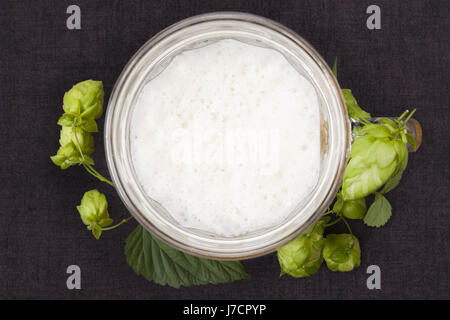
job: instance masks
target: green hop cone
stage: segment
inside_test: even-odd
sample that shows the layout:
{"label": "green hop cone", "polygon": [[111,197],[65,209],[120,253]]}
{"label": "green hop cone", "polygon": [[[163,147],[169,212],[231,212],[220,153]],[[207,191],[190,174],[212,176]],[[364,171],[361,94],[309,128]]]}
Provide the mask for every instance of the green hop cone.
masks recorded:
{"label": "green hop cone", "polygon": [[102,232],[102,228],[107,227],[111,225],[113,221],[109,216],[107,208],[107,201],[105,195],[95,189],[87,192],[84,195],[79,206],[77,206],[78,211],[84,224],[87,225],[87,229],[92,231],[92,233],[97,240],[99,239]]}
{"label": "green hop cone", "polygon": [[78,127],[62,127],[60,134],[60,139],[59,141],[61,146],[65,145],[72,142],[75,146],[79,146],[79,147],[84,155],[91,155],[94,151],[94,140],[91,133],[87,132],[82,129]]}
{"label": "green hop cone", "polygon": [[329,269],[333,271],[347,272],[352,270],[360,265],[360,247],[358,239],[354,236],[350,234],[330,234],[326,237],[323,252],[323,256]]}
{"label": "green hop cone", "polygon": [[327,219],[321,219],[318,223],[308,230],[305,234],[294,240],[278,250],[277,254],[281,269],[281,275],[288,274],[297,278],[310,276],[318,271],[323,261],[322,252],[324,245],[324,240],[323,235]]}
{"label": "green hop cone", "polygon": [[363,219],[367,211],[366,202],[364,198],[359,199],[344,201],[341,211],[343,215],[347,218],[352,219]]}
{"label": "green hop cone", "polygon": [[406,144],[400,140],[392,138],[389,128],[380,124],[368,124],[360,131],[365,135],[356,139],[352,146],[350,153],[350,160],[345,171],[342,189],[342,195],[345,200],[353,200],[363,198],[374,192],[388,181],[392,176],[406,168],[407,158],[407,151]]}
{"label": "green hop cone", "polygon": [[[104,96],[103,85],[101,81],[87,80],[74,85],[69,91],[65,93],[63,100],[63,108],[66,113],[77,118],[80,118],[84,120],[93,120],[98,118],[102,115],[103,109]],[[69,122],[65,123],[58,123],[62,125],[68,125],[70,121],[70,117],[66,116],[66,117]],[[59,121],[65,121],[62,117]]]}

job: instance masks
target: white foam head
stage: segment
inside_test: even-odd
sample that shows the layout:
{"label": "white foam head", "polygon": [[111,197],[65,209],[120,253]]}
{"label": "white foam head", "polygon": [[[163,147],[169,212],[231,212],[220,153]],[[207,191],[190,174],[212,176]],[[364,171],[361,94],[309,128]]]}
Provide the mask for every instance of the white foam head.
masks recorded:
{"label": "white foam head", "polygon": [[311,192],[318,180],[320,163],[320,131],[319,104],[314,87],[309,81],[299,74],[279,52],[227,39],[219,41],[199,49],[185,51],[175,57],[166,69],[143,88],[135,107],[131,127],[131,148],[134,167],[140,183],[148,196],[162,204],[181,225],[200,229],[224,236],[236,236],[281,223],[302,199]]}

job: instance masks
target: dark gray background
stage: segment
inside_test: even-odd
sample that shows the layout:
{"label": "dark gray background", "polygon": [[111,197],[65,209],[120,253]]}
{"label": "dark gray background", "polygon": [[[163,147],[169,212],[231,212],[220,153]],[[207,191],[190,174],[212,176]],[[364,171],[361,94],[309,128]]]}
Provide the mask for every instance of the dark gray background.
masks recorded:
{"label": "dark gray background", "polygon": [[[0,196],[0,298],[59,298],[232,299],[326,299],[449,298],[449,228],[450,222],[449,157],[450,1],[317,1],[258,1],[197,0],[185,1],[0,1],[0,148],[1,191]],[[271,18],[291,28],[309,41],[331,65],[335,56],[339,56],[339,79],[342,87],[351,88],[362,106],[374,115],[397,115],[407,107],[419,109],[415,116],[423,125],[424,141],[418,153],[411,155],[407,171],[400,186],[388,196],[394,210],[393,217],[383,229],[371,229],[355,221],[352,226],[362,245],[362,266],[350,273],[333,273],[323,266],[318,274],[306,279],[279,278],[279,266],[274,254],[243,262],[253,280],[221,285],[213,285],[176,289],[155,285],[136,275],[126,263],[124,253],[124,240],[136,225],[133,221],[96,241],[85,229],[75,208],[85,191],[97,187],[108,196],[111,216],[117,220],[128,214],[112,188],[94,179],[77,166],[63,172],[50,163],[49,156],[57,151],[59,129],[55,123],[61,114],[62,95],[76,82],[90,78],[103,80],[107,99],[115,80],[128,60],[141,45],[160,30],[179,20],[193,15],[218,10],[232,10],[254,13]],[[66,30],[66,9],[69,4],[78,4],[82,11],[82,31]],[[366,28],[366,7],[376,3],[382,8],[382,30],[372,31]],[[382,272],[382,290],[370,291],[366,288],[366,267],[372,264],[380,265]],[[82,272],[82,290],[66,290],[66,267],[71,264],[80,265]],[[107,174],[101,134],[96,134],[96,169]]]}

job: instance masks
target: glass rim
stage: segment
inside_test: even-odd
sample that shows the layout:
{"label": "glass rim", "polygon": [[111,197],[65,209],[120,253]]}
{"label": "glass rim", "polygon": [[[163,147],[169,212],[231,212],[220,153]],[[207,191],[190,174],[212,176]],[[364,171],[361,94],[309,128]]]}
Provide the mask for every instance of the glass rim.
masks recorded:
{"label": "glass rim", "polygon": [[[272,252],[301,234],[317,222],[335,197],[342,180],[350,146],[351,128],[340,87],[327,64],[309,43],[293,31],[278,23],[269,19],[251,14],[236,12],[214,12],[191,17],[178,22],[159,32],[144,44],[129,61],[118,78],[112,90],[106,111],[104,137],[107,163],[111,178],[122,201],[129,211],[142,226],[154,235],[173,247],[188,253],[212,259],[233,260],[252,258]],[[327,165],[328,179],[322,179],[320,189],[315,196],[313,205],[309,203],[284,223],[266,232],[250,237],[223,238],[219,237],[203,237],[162,218],[149,204],[142,203],[145,198],[140,190],[139,183],[133,179],[131,160],[127,158],[127,132],[125,123],[129,114],[133,96],[130,92],[136,92],[139,81],[145,81],[145,75],[139,67],[141,63],[167,39],[176,34],[203,24],[213,24],[219,22],[224,22],[236,25],[246,24],[269,31],[293,43],[298,49],[307,54],[315,69],[324,80],[327,87],[322,89],[328,94],[334,107],[328,110],[333,125],[329,129],[332,142],[328,147],[331,152]],[[307,209],[314,211],[309,217],[301,217],[301,212]]]}

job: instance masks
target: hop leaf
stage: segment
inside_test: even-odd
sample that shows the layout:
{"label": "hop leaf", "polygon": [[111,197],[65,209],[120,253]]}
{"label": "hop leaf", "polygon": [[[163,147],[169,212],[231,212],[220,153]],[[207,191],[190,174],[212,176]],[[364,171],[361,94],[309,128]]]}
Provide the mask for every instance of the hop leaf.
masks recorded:
{"label": "hop leaf", "polygon": [[303,235],[278,250],[277,254],[281,269],[281,274],[288,274],[294,277],[306,277],[316,273],[319,269],[323,261],[322,252],[324,245],[323,233],[327,219],[323,219],[311,228]]}
{"label": "hop leaf", "polygon": [[79,206],[77,206],[78,211],[82,220],[85,225],[87,225],[87,229],[92,231],[92,233],[96,239],[99,239],[102,231],[102,228],[111,225],[113,221],[109,216],[107,208],[107,201],[105,195],[95,189],[87,192],[84,195]]}
{"label": "hop leaf", "polygon": [[[103,85],[101,81],[87,80],[74,85],[69,91],[65,93],[63,100],[63,108],[66,113],[84,119],[91,120],[99,118],[102,115],[103,109],[104,96]],[[64,119],[60,119],[61,124],[66,121],[71,119],[67,117]]]}
{"label": "hop leaf", "polygon": [[229,283],[237,280],[250,278],[240,261],[225,261],[211,260],[197,257],[177,250],[169,246],[152,235],[140,225],[126,239],[125,251],[127,263],[132,267],[136,274],[144,276],[148,280],[161,285],[168,285],[175,288],[180,288],[180,286],[187,286],[209,284]]}
{"label": "hop leaf", "polygon": [[354,236],[350,234],[331,234],[326,237],[325,244],[323,251],[323,257],[325,260],[329,269],[333,271],[337,271],[346,272],[352,270],[360,265],[360,247],[358,239]]}
{"label": "hop leaf", "polygon": [[399,172],[388,180],[381,191],[380,192],[381,194],[385,194],[391,191],[399,184],[402,177],[403,172]]}
{"label": "hop leaf", "polygon": [[392,214],[392,208],[389,202],[381,193],[377,193],[375,197],[375,201],[371,205],[364,219],[364,223],[369,226],[374,227],[380,227],[386,224],[390,218]]}
{"label": "hop leaf", "polygon": [[342,91],[347,108],[348,113],[350,117],[356,120],[366,120],[371,118],[371,115],[365,111],[361,109],[353,95],[351,90],[347,89],[343,89]]}

